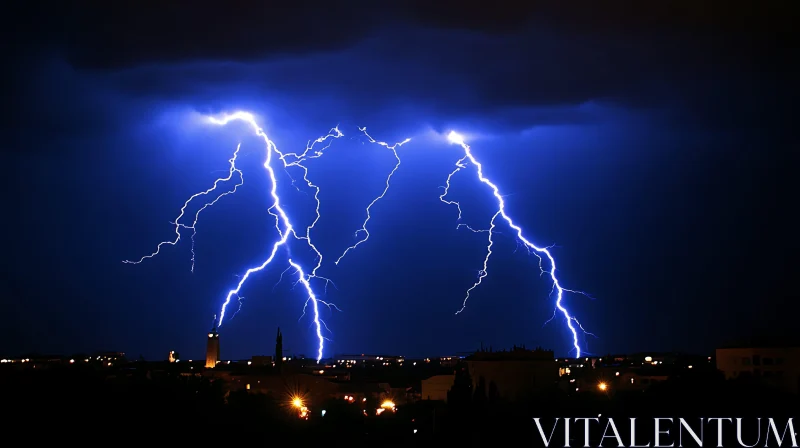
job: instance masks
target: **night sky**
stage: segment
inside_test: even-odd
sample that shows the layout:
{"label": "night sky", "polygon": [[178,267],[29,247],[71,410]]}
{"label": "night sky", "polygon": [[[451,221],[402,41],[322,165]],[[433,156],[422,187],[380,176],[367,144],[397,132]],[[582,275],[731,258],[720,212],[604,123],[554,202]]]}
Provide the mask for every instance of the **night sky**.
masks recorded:
{"label": "night sky", "polygon": [[[5,62],[3,141],[5,197],[0,294],[3,304],[0,355],[116,350],[158,359],[175,349],[185,358],[202,357],[206,333],[226,294],[248,267],[261,263],[278,234],[270,215],[264,146],[243,123],[219,128],[202,123],[200,115],[250,110],[282,151],[299,151],[336,124],[344,134],[320,159],[309,161],[310,178],[321,187],[321,216],[312,236],[325,257],[319,274],[334,280],[325,297],[343,311],[321,313],[330,329],[325,355],[354,352],[436,356],[487,347],[542,346],[568,356],[572,341],[562,318],[546,323],[555,308],[546,277],[540,277],[536,259],[519,248],[508,226],[499,225],[488,276],[460,315],[454,315],[481,268],[487,236],[457,229],[457,210],[439,202],[440,188],[462,152],[444,137],[451,128],[463,133],[506,199],[508,212],[536,245],[553,247],[563,285],[592,296],[568,295],[564,302],[591,335],[581,342],[587,353],[679,350],[703,354],[722,344],[754,337],[775,339],[791,335],[797,327],[798,294],[792,283],[798,271],[796,134],[788,126],[797,92],[789,41],[793,12],[740,2],[674,2],[659,10],[649,2],[587,2],[562,8],[518,1],[503,9],[476,8],[465,2],[293,2],[267,7],[258,2],[180,2],[152,1],[29,3],[4,16]],[[316,340],[308,315],[300,320],[305,294],[289,273],[275,286],[287,265],[285,251],[267,271],[249,278],[241,312],[221,327],[223,359],[273,353],[276,327],[282,328],[286,353],[314,355]],[[204,212],[198,226],[194,274],[188,237],[139,266],[121,263],[153,252],[157,243],[173,237],[171,222],[186,199],[223,176],[238,143],[245,186]],[[454,177],[450,198],[462,202],[464,224],[485,229],[497,206],[471,166]],[[390,151],[366,141],[356,128],[364,125],[375,139],[392,143],[412,138],[399,152],[402,163],[385,198],[373,206],[369,241],[333,265],[364,220],[366,205],[379,194],[395,160]],[[286,173],[278,169],[279,193],[296,226],[303,228],[315,218],[310,192],[297,192]],[[312,266],[311,252],[295,241],[291,257]]]}

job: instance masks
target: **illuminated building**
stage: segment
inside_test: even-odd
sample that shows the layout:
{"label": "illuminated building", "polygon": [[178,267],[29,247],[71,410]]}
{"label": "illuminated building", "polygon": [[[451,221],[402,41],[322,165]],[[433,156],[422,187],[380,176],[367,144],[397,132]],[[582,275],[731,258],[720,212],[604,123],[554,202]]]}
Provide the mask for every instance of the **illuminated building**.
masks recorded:
{"label": "illuminated building", "polygon": [[212,330],[208,334],[207,346],[206,355],[206,359],[205,368],[215,368],[217,364],[220,360],[220,348],[219,333],[218,335],[216,324],[212,328]]}
{"label": "illuminated building", "polygon": [[362,403],[372,399],[377,399],[383,394],[387,394],[387,388],[377,383],[358,382],[354,383],[337,383],[337,393],[336,398],[340,398],[349,403]]}
{"label": "illuminated building", "polygon": [[448,357],[443,357],[439,358],[439,362],[440,366],[447,367],[454,367],[459,364],[462,360],[462,357],[458,356],[446,356]]}
{"label": "illuminated building", "polygon": [[647,370],[622,372],[618,375],[615,374],[615,389],[624,391],[639,390],[646,390],[651,386],[668,380],[669,378],[666,371],[660,369],[651,371]]}
{"label": "illuminated building", "polygon": [[94,356],[96,360],[110,362],[125,362],[126,360],[125,353],[121,352],[97,352]]}
{"label": "illuminated building", "polygon": [[287,372],[283,375],[274,375],[267,373],[241,374],[236,372],[214,370],[212,374],[214,378],[223,380],[223,384],[226,391],[246,391],[253,394],[262,394],[288,398],[287,394],[292,396],[301,394],[305,405],[311,407],[318,405],[332,398],[342,398],[339,392],[341,385],[312,375]]}
{"label": "illuminated building", "polygon": [[726,379],[732,379],[742,377],[753,377],[767,385],[772,386],[785,392],[796,393],[800,392],[800,347],[785,347],[781,348],[761,347],[750,347],[748,348],[724,348],[716,350],[716,356],[717,368],[724,373]]}
{"label": "illuminated building", "polygon": [[175,351],[170,351],[168,357],[168,361],[171,363],[173,363],[179,360],[180,359],[179,354]]}
{"label": "illuminated building", "polygon": [[404,356],[388,355],[362,354],[336,354],[334,360],[335,363],[341,366],[347,367],[362,366],[379,366],[402,365],[405,361]]}

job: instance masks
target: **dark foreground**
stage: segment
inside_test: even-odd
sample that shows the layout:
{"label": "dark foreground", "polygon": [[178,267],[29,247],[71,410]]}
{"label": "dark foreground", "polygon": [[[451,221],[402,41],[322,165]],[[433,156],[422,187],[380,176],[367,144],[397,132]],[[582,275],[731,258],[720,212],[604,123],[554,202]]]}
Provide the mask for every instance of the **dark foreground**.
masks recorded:
{"label": "dark foreground", "polygon": [[[630,437],[629,418],[636,417],[641,423],[637,430],[646,441],[653,436],[652,417],[682,417],[693,425],[702,417],[744,418],[752,427],[744,430],[747,444],[752,446],[756,436],[757,417],[775,419],[783,432],[788,417],[795,417],[795,431],[800,431],[800,402],[797,397],[774,392],[746,382],[726,382],[714,376],[668,381],[648,391],[628,394],[589,393],[570,396],[556,391],[533,398],[526,404],[514,404],[475,399],[469,390],[453,390],[449,403],[420,402],[397,407],[397,411],[365,417],[359,407],[334,399],[318,408],[310,409],[308,419],[301,419],[291,405],[273,397],[242,392],[226,395],[222,383],[210,383],[199,378],[175,376],[153,380],[143,376],[121,384],[109,384],[99,372],[68,370],[0,372],[0,400],[5,410],[0,428],[4,434],[16,433],[40,442],[73,440],[84,445],[125,443],[195,442],[302,443],[321,443],[345,446],[411,446],[436,440],[447,445],[479,446],[505,441],[533,446],[545,446],[533,419],[537,416],[549,437],[556,417],[590,417],[599,419],[592,428],[591,446],[597,446],[609,417],[614,418],[626,446]],[[583,425],[573,422],[571,446],[584,446]],[[563,423],[558,423],[551,446],[564,446]],[[716,446],[716,427],[706,426],[706,446]],[[738,446],[735,430],[725,428],[728,446]],[[615,440],[606,440],[603,446],[619,446]],[[765,446],[762,433],[758,446]],[[683,446],[698,446],[683,440]],[[788,438],[782,446],[793,446]]]}

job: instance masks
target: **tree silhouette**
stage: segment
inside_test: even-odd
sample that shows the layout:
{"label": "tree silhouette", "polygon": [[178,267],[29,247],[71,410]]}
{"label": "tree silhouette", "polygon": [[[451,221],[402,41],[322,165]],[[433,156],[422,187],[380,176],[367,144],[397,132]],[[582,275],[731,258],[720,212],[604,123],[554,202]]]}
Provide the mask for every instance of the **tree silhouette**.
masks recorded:
{"label": "tree silhouette", "polygon": [[473,393],[472,380],[466,365],[462,363],[457,368],[455,372],[454,384],[448,392],[448,402],[454,406],[465,405],[471,402]]}
{"label": "tree silhouette", "polygon": [[483,405],[487,404],[487,390],[486,381],[484,377],[479,377],[477,384],[474,391],[473,398],[473,402],[477,405]]}

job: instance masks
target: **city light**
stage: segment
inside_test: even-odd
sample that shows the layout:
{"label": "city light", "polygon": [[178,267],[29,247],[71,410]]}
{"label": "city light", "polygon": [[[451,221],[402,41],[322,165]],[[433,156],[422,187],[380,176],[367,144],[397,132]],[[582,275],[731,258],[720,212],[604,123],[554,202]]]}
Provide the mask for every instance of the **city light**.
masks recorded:
{"label": "city light", "polygon": [[294,395],[291,399],[291,406],[298,411],[298,417],[302,419],[308,419],[310,413],[309,409],[305,404],[304,400],[298,395]]}
{"label": "city light", "polygon": [[380,415],[385,412],[387,411],[394,412],[396,411],[396,407],[395,403],[391,400],[387,399],[382,402],[380,406],[381,407],[376,410],[376,415]]}
{"label": "city light", "polygon": [[599,390],[604,391],[606,391],[608,387],[608,385],[604,382],[602,382],[598,384],[598,386]]}

